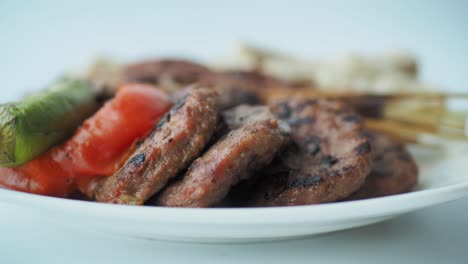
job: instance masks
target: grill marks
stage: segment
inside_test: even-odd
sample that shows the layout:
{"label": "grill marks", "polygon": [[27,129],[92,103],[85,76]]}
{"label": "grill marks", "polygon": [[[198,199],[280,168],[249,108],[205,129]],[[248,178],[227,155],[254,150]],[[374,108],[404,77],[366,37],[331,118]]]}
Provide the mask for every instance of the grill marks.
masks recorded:
{"label": "grill marks", "polygon": [[220,95],[220,109],[225,110],[243,104],[248,104],[252,105],[260,103],[260,99],[259,92],[265,89],[280,87],[285,87],[284,83],[270,76],[264,75],[258,72],[252,71],[228,71],[224,72],[215,72],[210,75],[206,75],[202,82],[213,87],[219,91]]}
{"label": "grill marks", "polygon": [[338,164],[339,159],[330,155],[324,155],[322,158],[321,164],[324,166],[330,166],[330,167],[336,164],[337,162]]}
{"label": "grill marks", "polygon": [[269,164],[276,154],[287,141],[288,137],[278,124],[278,120],[270,113],[267,107],[258,107],[240,106],[226,113],[226,120],[232,130],[207,150],[201,157],[194,161],[182,179],[168,186],[155,200],[156,205],[179,207],[206,207],[216,205],[226,196],[233,185],[252,176],[251,172],[259,169]]}
{"label": "grill marks", "polygon": [[123,80],[127,82],[140,82],[153,84],[170,93],[176,91],[189,84],[191,84],[201,80],[206,75],[212,73],[209,69],[202,65],[188,61],[171,59],[163,59],[161,60],[150,60],[126,66],[123,72]]}
{"label": "grill marks", "polygon": [[165,114],[158,123],[156,127],[159,128],[160,128],[166,124],[166,123],[170,122],[171,117],[171,113],[169,112]]}
{"label": "grill marks", "polygon": [[163,59],[161,60],[149,60],[134,64],[128,65],[124,68],[122,75],[122,80],[126,82],[140,82],[153,84],[166,91],[172,96],[177,98],[179,92],[189,84],[198,83],[204,86],[212,87],[218,91],[220,96],[218,105],[219,109],[224,110],[242,104],[256,104],[260,103],[259,91],[263,89],[282,87],[287,86],[282,81],[255,71],[237,71],[215,72],[202,65],[189,61],[173,59]]}
{"label": "grill marks", "polygon": [[303,118],[291,117],[293,118],[289,118],[288,121],[287,121],[290,126],[295,127],[299,126],[312,124],[316,121],[315,118],[311,117],[301,117]]}
{"label": "grill marks", "polygon": [[367,153],[371,152],[371,144],[369,142],[365,142],[361,144],[355,148],[355,150],[358,155]]}
{"label": "grill marks", "polygon": [[276,116],[281,119],[286,119],[290,118],[291,114],[291,110],[292,111],[289,106],[287,101],[280,101],[276,106]]}
{"label": "grill marks", "polygon": [[304,101],[296,105],[293,110],[297,112],[299,112],[303,110],[307,107],[310,106],[317,104],[318,100],[316,99],[305,99]]}
{"label": "grill marks", "polygon": [[316,136],[312,136],[308,138],[307,138],[304,143],[305,143],[305,147],[308,153],[313,156],[317,155],[320,151],[321,149],[320,144],[322,143],[322,139],[320,137]]}
{"label": "grill marks", "polygon": [[287,188],[306,187],[313,186],[318,184],[323,181],[323,177],[319,175],[312,175],[308,174],[310,175],[306,175],[302,178],[296,179],[292,179],[287,182]]}
{"label": "grill marks", "polygon": [[[256,191],[249,204],[256,206],[278,206],[322,203],[340,200],[352,194],[348,199],[360,199],[400,193],[410,190],[417,182],[417,167],[404,145],[393,142],[383,136],[364,130],[362,118],[341,102],[327,99],[307,99],[293,98],[287,101],[282,101],[272,106],[275,117],[264,107],[238,107],[224,115],[225,119],[214,136],[217,110],[222,110],[245,103],[256,104],[260,102],[259,94],[265,89],[288,87],[280,81],[257,72],[240,71],[224,72],[214,72],[199,64],[181,60],[155,60],[127,66],[124,70],[122,80],[129,82],[143,82],[156,84],[175,98],[180,98],[155,127],[147,140],[137,143],[136,150],[119,172],[114,176],[97,180],[90,184],[90,196],[95,196],[98,201],[128,204],[141,204],[154,194],[159,193],[153,200],[159,205],[199,207],[213,206],[220,202],[232,186],[243,180],[249,184],[248,192]],[[363,113],[372,108],[374,99],[369,97],[364,102],[348,102]],[[220,97],[206,89],[195,88],[184,90],[186,84],[197,83],[211,87],[220,92]],[[363,185],[370,169],[371,157],[373,161],[372,172]],[[283,148],[288,140],[287,133],[291,133],[292,141]],[[200,155],[202,151],[207,151],[192,163],[187,170],[190,162]],[[169,182],[169,187],[158,193]],[[256,171],[270,163],[266,168]]]}
{"label": "grill marks", "polygon": [[174,177],[181,171],[186,168],[189,163],[199,155],[211,137],[215,129],[216,123],[217,94],[213,90],[196,87],[188,90],[187,96],[173,106],[171,110],[161,121],[146,140],[138,145],[132,156],[116,174],[103,180],[98,187],[95,194],[97,201],[104,202],[141,205],[149,198],[164,187],[168,180]]}
{"label": "grill marks", "polygon": [[362,120],[349,108],[341,102],[332,100],[307,100],[299,98],[293,98],[288,101],[280,102],[272,106],[272,111],[281,119],[290,124],[292,144],[264,171],[263,177],[257,186],[256,193],[249,203],[254,206],[281,206],[311,204],[330,202],[342,199],[354,192],[362,185],[370,170],[370,149],[367,137],[363,136],[364,126]]}
{"label": "grill marks", "polygon": [[130,159],[129,164],[129,165],[134,166],[140,166],[144,163],[146,159],[146,155],[143,153],[141,153],[134,156],[134,157]]}
{"label": "grill marks", "polygon": [[364,184],[359,190],[345,200],[353,200],[371,198],[397,194],[409,191],[417,184],[418,176],[418,169],[416,164],[404,145],[394,141],[387,136],[375,133],[372,133],[371,137],[372,155],[373,162],[371,171]]}

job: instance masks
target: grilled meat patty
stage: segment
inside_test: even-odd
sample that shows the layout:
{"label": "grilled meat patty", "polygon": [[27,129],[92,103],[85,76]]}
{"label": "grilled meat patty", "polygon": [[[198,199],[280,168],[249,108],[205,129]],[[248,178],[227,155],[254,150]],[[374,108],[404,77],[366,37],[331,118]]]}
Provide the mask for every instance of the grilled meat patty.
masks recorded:
{"label": "grilled meat patty", "polygon": [[205,75],[211,74],[211,71],[203,65],[188,61],[172,59],[164,59],[160,60],[150,60],[126,66],[123,72],[123,81],[128,82],[138,82],[155,84],[156,85],[170,94],[178,90],[203,79]]}
{"label": "grilled meat patty", "polygon": [[216,125],[218,96],[214,89],[198,88],[189,89],[184,98],[178,101],[154,129],[147,139],[139,145],[123,167],[114,175],[104,179],[93,185],[91,193],[95,193],[96,200],[100,202],[141,205],[149,198],[164,187],[168,181],[187,167],[192,160],[198,157],[213,134]]}
{"label": "grilled meat patty", "polygon": [[281,81],[269,76],[253,71],[227,71],[225,72],[214,73],[210,75],[206,75],[203,81],[205,84],[214,86],[220,94],[220,109],[225,110],[243,104],[248,104],[252,105],[260,103],[259,91],[267,88],[282,87],[286,86]]}
{"label": "grilled meat patty", "polygon": [[147,83],[155,85],[171,94],[194,83],[198,82],[203,79],[205,75],[209,75],[213,73],[205,66],[190,61],[178,59],[156,59],[154,60],[147,60],[140,62],[121,66],[104,61],[96,63],[90,70],[88,74],[88,80],[92,83],[97,95],[101,98],[105,100],[114,96],[119,86],[122,82],[127,83]]}
{"label": "grilled meat patty", "polygon": [[345,200],[354,200],[372,198],[398,194],[410,191],[417,184],[418,178],[418,167],[411,155],[403,144],[397,142],[382,134],[374,133],[369,133],[372,149],[372,159],[373,161],[370,174],[361,188]]}
{"label": "grilled meat patty", "polygon": [[264,176],[260,181],[254,196],[250,203],[254,206],[284,206],[314,204],[331,202],[345,198],[360,188],[370,171],[371,163],[371,148],[369,140],[363,135],[364,123],[348,106],[339,101],[293,98],[288,101],[282,101],[272,107],[274,113],[280,118],[288,122],[291,127],[291,136],[292,142],[289,146],[264,172]]}
{"label": "grilled meat patty", "polygon": [[266,107],[262,106],[255,107],[245,106],[240,106],[235,109],[227,112],[227,123],[232,130],[211,147],[201,157],[194,161],[182,179],[171,184],[156,200],[156,205],[178,207],[208,207],[218,204],[227,194],[231,188],[251,172],[269,164],[276,154],[288,140],[287,128],[281,125]]}
{"label": "grilled meat patty", "polygon": [[284,86],[281,81],[265,75],[256,72],[240,71],[214,72],[202,65],[188,61],[167,59],[165,60],[159,60],[145,61],[140,63],[129,65],[123,70],[123,81],[128,82],[139,82],[155,84],[176,98],[180,97],[178,92],[187,85],[198,82],[206,86],[213,86],[220,94],[219,104],[220,109],[227,109],[242,104],[259,104],[258,90],[267,87],[271,87]]}

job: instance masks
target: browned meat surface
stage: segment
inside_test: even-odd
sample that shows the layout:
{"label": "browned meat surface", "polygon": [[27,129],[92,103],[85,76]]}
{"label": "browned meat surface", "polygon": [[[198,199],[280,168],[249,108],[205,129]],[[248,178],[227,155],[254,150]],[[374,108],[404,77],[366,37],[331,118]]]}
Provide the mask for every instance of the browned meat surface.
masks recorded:
{"label": "browned meat surface", "polygon": [[204,83],[214,86],[220,92],[220,109],[224,110],[243,104],[249,104],[251,105],[260,103],[260,99],[258,92],[262,89],[269,88],[284,87],[285,85],[281,81],[269,76],[257,72],[247,71],[226,71],[205,76]]}
{"label": "browned meat surface", "polygon": [[211,86],[215,88],[220,95],[219,104],[220,109],[227,109],[242,104],[259,104],[259,99],[258,94],[259,89],[270,87],[281,87],[285,85],[280,81],[271,77],[255,72],[241,71],[219,72],[213,72],[202,65],[187,61],[181,60],[159,60],[147,61],[127,66],[123,72],[123,81],[130,82],[141,82],[155,84],[177,98],[180,90],[188,84],[199,82],[206,86]]}
{"label": "browned meat surface", "polygon": [[365,117],[376,118],[382,118],[384,114],[385,97],[373,95],[364,95],[360,96],[350,96],[349,98],[345,98],[346,103],[352,107],[356,111],[360,114]]}
{"label": "browned meat surface", "polygon": [[252,206],[284,206],[314,204],[332,202],[347,197],[358,189],[363,183],[370,170],[371,164],[371,152],[369,140],[363,135],[364,127],[363,121],[346,105],[340,101],[293,98],[288,101],[280,102],[272,107],[274,113],[280,118],[288,122],[291,127],[292,144],[264,171],[264,177],[259,183],[256,193],[251,201]]}
{"label": "browned meat surface", "polygon": [[218,204],[227,194],[233,185],[237,184],[244,177],[248,176],[251,171],[259,169],[269,164],[276,154],[288,140],[287,131],[280,125],[278,120],[271,113],[267,107],[258,107],[240,106],[235,109],[226,113],[228,122],[232,130],[214,145],[201,157],[194,161],[183,178],[169,186],[156,200],[156,205],[179,207],[208,207]]}
{"label": "browned meat surface", "polygon": [[103,202],[140,205],[166,185],[167,181],[175,176],[189,165],[192,160],[199,156],[215,130],[217,115],[216,111],[218,99],[217,93],[213,89],[197,88],[190,89],[185,97],[175,104],[171,110],[161,121],[146,140],[139,145],[124,166],[114,175],[94,184],[91,189],[95,192],[95,197],[97,201]]}
{"label": "browned meat surface", "polygon": [[228,79],[233,82],[237,82],[238,86],[248,87],[253,89],[264,88],[272,88],[283,87],[285,84],[280,80],[268,75],[255,71],[226,71],[221,73]]}
{"label": "browned meat surface", "polygon": [[114,96],[117,89],[122,82],[141,83],[147,83],[155,85],[171,94],[196,82],[205,79],[205,75],[209,75],[213,73],[206,67],[197,63],[179,59],[156,59],[154,60],[148,60],[126,65],[119,65],[111,62],[99,61],[89,70],[87,77],[94,87],[98,95],[104,99],[110,98]]}
{"label": "browned meat surface", "polygon": [[154,84],[171,94],[179,89],[184,88],[188,85],[199,81],[204,78],[204,76],[212,73],[209,69],[203,65],[188,61],[173,59],[165,59],[161,60],[150,60],[126,66],[123,72],[123,81],[128,82],[141,82]]}
{"label": "browned meat surface", "polygon": [[371,198],[398,194],[410,191],[417,184],[418,178],[418,167],[411,155],[403,144],[396,142],[385,135],[374,133],[369,133],[370,137],[372,149],[372,157],[373,161],[371,171],[364,184],[359,190],[345,200],[353,200]]}

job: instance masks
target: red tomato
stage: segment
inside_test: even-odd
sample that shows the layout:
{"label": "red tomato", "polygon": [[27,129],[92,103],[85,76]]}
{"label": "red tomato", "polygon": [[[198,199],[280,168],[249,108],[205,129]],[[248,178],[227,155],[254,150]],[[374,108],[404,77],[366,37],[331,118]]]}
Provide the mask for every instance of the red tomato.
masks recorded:
{"label": "red tomato", "polygon": [[136,84],[131,85],[123,86],[119,91],[116,98],[110,101],[91,118],[87,120],[77,132],[73,138],[67,142],[64,147],[55,151],[54,158],[59,161],[64,159],[68,155],[70,159],[73,170],[79,176],[112,175],[120,165],[122,156],[135,140],[145,136],[153,127],[161,117],[171,106],[171,102],[166,94],[160,90],[148,85]]}
{"label": "red tomato", "polygon": [[18,168],[0,168],[0,186],[23,191],[62,197],[66,196],[75,189],[75,181],[79,178],[94,176],[110,176],[118,169],[129,153],[131,148],[135,141],[145,136],[173,104],[165,93],[149,85],[137,84],[128,84],[119,89],[116,97],[108,102],[94,115],[84,122],[83,126],[78,129],[72,138],[60,146],[54,148],[30,162]]}
{"label": "red tomato", "polygon": [[47,153],[25,164],[18,168],[0,168],[0,185],[10,189],[38,194],[62,197],[66,197],[74,189],[73,172],[61,166],[61,164],[51,159],[51,156],[48,151]]}

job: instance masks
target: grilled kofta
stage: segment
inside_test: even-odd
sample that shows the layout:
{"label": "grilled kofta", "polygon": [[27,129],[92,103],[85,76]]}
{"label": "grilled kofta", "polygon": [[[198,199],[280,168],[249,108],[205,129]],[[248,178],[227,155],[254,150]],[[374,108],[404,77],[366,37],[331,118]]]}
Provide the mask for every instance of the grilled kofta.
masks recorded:
{"label": "grilled kofta", "polygon": [[179,59],[156,59],[154,60],[148,60],[126,65],[121,65],[104,60],[96,62],[88,72],[88,78],[93,85],[99,97],[105,100],[114,96],[118,87],[122,83],[146,83],[155,85],[161,89],[171,94],[184,88],[205,78],[205,76],[213,73],[206,67],[197,63]]}
{"label": "grilled kofta", "polygon": [[210,75],[206,75],[203,81],[205,83],[213,86],[220,92],[220,109],[225,110],[243,104],[251,104],[249,105],[259,104],[261,100],[259,96],[259,91],[263,89],[270,88],[283,87],[286,85],[273,77],[262,74],[258,72],[250,71],[227,71],[225,72],[214,73]]}
{"label": "grilled kofta", "polygon": [[155,199],[157,205],[177,207],[208,207],[218,204],[228,193],[231,187],[255,170],[259,169],[269,164],[279,150],[284,146],[288,139],[288,127],[281,124],[265,106],[252,107],[246,106],[240,106],[235,109],[226,113],[229,128],[233,129],[216,143],[208,149],[206,153],[192,163],[187,172],[181,180],[175,182],[162,192],[160,196]]}
{"label": "grilled kofta", "polygon": [[197,82],[204,78],[205,75],[211,74],[211,71],[203,65],[188,61],[173,59],[164,59],[160,60],[150,60],[126,66],[123,72],[123,81],[128,82],[138,82],[155,84],[156,85],[170,94],[183,88],[190,84]]}
{"label": "grilled kofta", "polygon": [[94,193],[97,201],[113,203],[141,205],[149,198],[164,187],[168,181],[189,165],[191,161],[199,156],[215,130],[217,115],[218,96],[215,90],[196,87],[189,90],[184,97],[178,102],[172,108],[154,129],[147,139],[137,146],[135,151],[118,172],[114,175],[92,185],[92,189],[88,193]]}
{"label": "grilled kofta", "polygon": [[199,82],[206,86],[212,86],[220,93],[219,107],[224,110],[242,104],[255,104],[259,103],[258,90],[267,87],[277,87],[284,86],[282,82],[274,78],[255,72],[240,71],[218,72],[213,72],[205,66],[190,61],[167,59],[165,60],[159,60],[147,61],[127,66],[123,72],[123,81],[128,82],[139,82],[155,84],[178,99],[180,90],[188,84]]}
{"label": "grilled kofta", "polygon": [[375,133],[369,133],[372,149],[372,157],[373,161],[370,174],[361,188],[345,200],[354,200],[372,198],[398,194],[410,191],[417,184],[418,178],[418,168],[413,158],[404,145],[384,135]]}
{"label": "grilled kofta", "polygon": [[360,117],[341,101],[293,98],[278,103],[272,107],[274,113],[281,119],[288,122],[291,127],[291,145],[266,169],[262,171],[264,175],[258,184],[256,192],[250,203],[253,206],[284,206],[314,204],[331,202],[343,199],[360,188],[370,171],[371,163],[371,147],[368,138],[361,134],[364,130],[364,124]]}

